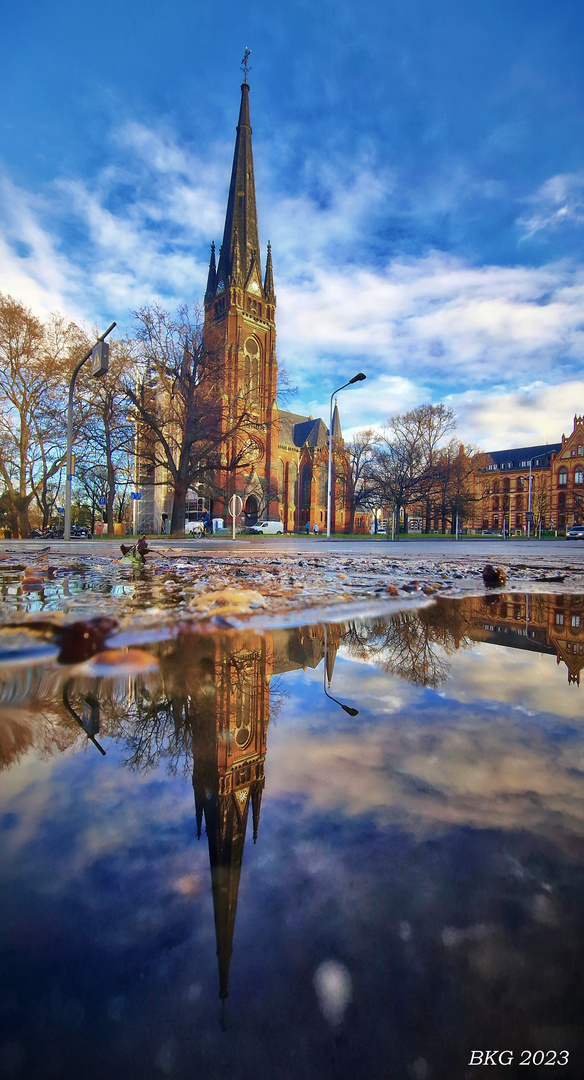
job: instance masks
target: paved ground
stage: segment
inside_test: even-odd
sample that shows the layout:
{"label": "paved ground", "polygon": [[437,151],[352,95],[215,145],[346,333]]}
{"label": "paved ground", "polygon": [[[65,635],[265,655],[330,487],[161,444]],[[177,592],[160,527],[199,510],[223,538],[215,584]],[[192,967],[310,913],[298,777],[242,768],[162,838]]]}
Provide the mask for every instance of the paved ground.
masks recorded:
{"label": "paved ground", "polygon": [[[216,538],[201,540],[160,538],[148,542],[154,551],[176,552],[194,554],[200,552],[232,555],[235,551],[250,558],[255,551],[261,558],[267,554],[335,556],[346,558],[351,556],[385,558],[393,561],[418,561],[424,557],[458,561],[470,557],[473,561],[482,558],[503,563],[522,561],[526,559],[540,561],[545,564],[584,566],[584,541],[556,540],[511,540],[485,539],[453,541],[438,539],[403,540],[393,542],[385,540],[353,540],[317,538],[300,536],[271,538],[242,536],[233,541],[228,538]],[[120,538],[100,539],[95,540],[47,541],[0,540],[0,551],[12,554],[19,552],[31,553],[49,546],[52,552],[82,554],[120,554]],[[133,538],[127,537],[123,543],[130,544]]]}
{"label": "paved ground", "polygon": [[267,538],[243,536],[234,542],[226,538],[152,541],[146,567],[132,559],[121,559],[120,538],[64,541],[6,541],[0,544],[0,625],[26,614],[32,617],[43,611],[59,612],[68,619],[106,614],[130,627],[155,624],[159,631],[164,625],[219,619],[224,627],[233,619],[289,620],[286,624],[333,617],[371,617],[390,606],[424,602],[444,590],[454,596],[484,591],[483,570],[487,562],[503,568],[502,587],[507,592],[557,591],[584,594],[584,545],[574,541],[506,541],[483,538],[479,540],[350,541],[300,536]]}

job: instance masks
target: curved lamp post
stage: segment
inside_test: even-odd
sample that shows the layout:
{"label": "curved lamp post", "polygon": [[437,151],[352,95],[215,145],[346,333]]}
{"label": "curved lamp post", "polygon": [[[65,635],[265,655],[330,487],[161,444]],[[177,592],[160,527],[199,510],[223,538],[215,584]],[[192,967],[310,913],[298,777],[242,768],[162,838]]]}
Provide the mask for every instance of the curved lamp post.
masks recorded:
{"label": "curved lamp post", "polygon": [[332,438],[333,410],[333,400],[336,394],[348,386],[366,379],[365,373],[359,373],[331,394],[330,402],[329,425],[328,481],[327,504],[327,539],[330,539],[331,529],[331,497],[332,475]]}
{"label": "curved lamp post", "polygon": [[[349,715],[354,717],[358,715],[358,710],[345,704],[331,695],[327,690],[327,665],[328,649],[327,628],[327,624],[324,624],[324,659],[323,682],[323,689],[325,696],[337,704]],[[330,688],[330,681],[329,683],[329,690]]]}
{"label": "curved lamp post", "polygon": [[71,490],[73,469],[72,464],[73,418],[73,398],[76,379],[79,372],[85,363],[93,356],[93,373],[95,377],[100,377],[108,371],[108,347],[105,343],[105,339],[117,325],[114,321],[100,337],[74,369],[69,386],[67,421],[66,478],[64,536],[64,540],[70,540],[71,530]]}

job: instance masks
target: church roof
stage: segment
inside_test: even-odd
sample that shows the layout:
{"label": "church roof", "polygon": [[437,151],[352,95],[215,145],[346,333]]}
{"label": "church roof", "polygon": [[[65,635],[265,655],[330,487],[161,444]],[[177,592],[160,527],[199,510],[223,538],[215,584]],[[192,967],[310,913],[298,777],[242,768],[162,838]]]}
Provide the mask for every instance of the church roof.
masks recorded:
{"label": "church roof", "polygon": [[328,444],[328,429],[322,420],[319,417],[313,424],[313,426],[306,440],[307,445],[313,447],[319,447],[319,448]]}
{"label": "church roof", "polygon": [[[284,411],[279,411],[279,446],[295,446],[300,449],[305,446],[313,448],[328,445],[328,429],[322,419],[309,417]],[[333,431],[336,436],[337,432],[333,425]],[[338,412],[334,413],[338,420]],[[340,434],[340,421],[338,427]]]}

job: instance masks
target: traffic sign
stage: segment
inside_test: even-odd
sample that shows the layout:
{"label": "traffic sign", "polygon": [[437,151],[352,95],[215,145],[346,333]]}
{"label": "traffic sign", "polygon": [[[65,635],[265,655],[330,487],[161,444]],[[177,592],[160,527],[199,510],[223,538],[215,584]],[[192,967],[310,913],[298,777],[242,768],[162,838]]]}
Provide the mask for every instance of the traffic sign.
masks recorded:
{"label": "traffic sign", "polygon": [[131,499],[134,500],[141,500],[142,496],[142,492],[132,492],[131,495]]}
{"label": "traffic sign", "polygon": [[229,509],[232,516],[237,517],[241,512],[243,508],[243,501],[239,495],[235,494],[231,496],[229,503]]}
{"label": "traffic sign", "polygon": [[529,511],[526,514],[526,521],[530,523],[533,522],[534,516],[533,512]]}
{"label": "traffic sign", "polygon": [[102,496],[101,498],[100,496],[98,501],[100,506],[106,506],[107,504],[107,498]]}
{"label": "traffic sign", "polygon": [[57,508],[57,513],[60,514],[64,514],[64,508],[60,507]]}

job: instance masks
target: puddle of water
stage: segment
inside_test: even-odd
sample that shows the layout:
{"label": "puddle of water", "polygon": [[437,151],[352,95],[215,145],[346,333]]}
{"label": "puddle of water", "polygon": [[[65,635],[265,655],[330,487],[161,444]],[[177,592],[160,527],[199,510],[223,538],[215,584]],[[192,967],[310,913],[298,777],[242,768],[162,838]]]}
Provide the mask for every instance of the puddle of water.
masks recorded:
{"label": "puddle of water", "polygon": [[508,1050],[505,1076],[540,1076],[539,1057],[521,1067],[521,1053],[542,1051],[565,1077],[582,1075],[584,820],[584,729],[580,675],[584,662],[584,596],[497,594],[438,603],[374,620],[258,631],[185,632],[141,645],[142,655],[112,654],[103,635],[80,663],[71,664],[59,629],[51,636],[6,629],[0,639],[0,819],[3,853],[0,875],[0,1073],[9,1077],[239,1077],[457,1078],[469,1075],[473,1051]]}

